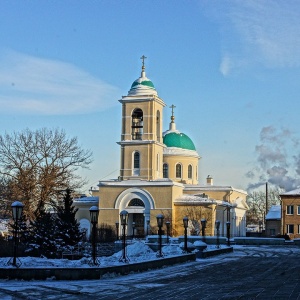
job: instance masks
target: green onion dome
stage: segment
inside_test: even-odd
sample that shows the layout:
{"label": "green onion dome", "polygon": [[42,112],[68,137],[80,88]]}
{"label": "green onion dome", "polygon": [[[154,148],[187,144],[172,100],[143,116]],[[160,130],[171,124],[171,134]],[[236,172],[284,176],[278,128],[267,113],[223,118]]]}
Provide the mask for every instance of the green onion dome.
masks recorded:
{"label": "green onion dome", "polygon": [[141,73],[141,77],[140,77],[133,82],[130,89],[128,93],[128,95],[132,96],[137,95],[157,95],[157,92],[152,81],[146,77],[144,68],[143,68]]}
{"label": "green onion dome", "polygon": [[187,135],[176,130],[177,131],[170,131],[166,132],[163,138],[163,143],[168,147],[173,147],[185,149],[190,150],[196,150],[195,146],[193,142]]}

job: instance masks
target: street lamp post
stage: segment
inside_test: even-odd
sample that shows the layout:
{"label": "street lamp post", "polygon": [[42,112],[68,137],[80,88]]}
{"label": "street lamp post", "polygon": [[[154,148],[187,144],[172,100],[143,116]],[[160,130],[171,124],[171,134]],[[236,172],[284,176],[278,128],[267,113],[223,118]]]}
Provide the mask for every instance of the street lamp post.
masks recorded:
{"label": "street lamp post", "polygon": [[135,233],[135,222],[132,222],[132,228],[133,232],[132,239],[134,239]]}
{"label": "street lamp post", "polygon": [[228,221],[226,222],[227,230],[227,246],[230,246],[230,222]]}
{"label": "street lamp post", "polygon": [[187,241],[187,234],[188,222],[188,218],[186,215],[183,219],[184,231],[184,252],[188,252]]}
{"label": "street lamp post", "polygon": [[95,265],[99,265],[99,263],[97,259],[96,250],[96,245],[97,227],[99,212],[99,210],[97,206],[93,206],[89,209],[91,222],[92,224],[92,264]]}
{"label": "street lamp post", "polygon": [[18,201],[14,201],[11,206],[12,208],[12,214],[14,222],[14,229],[13,233],[14,241],[14,247],[13,260],[11,264],[11,258],[8,262],[8,264],[10,264],[16,267],[18,267],[22,264],[21,263],[17,263],[17,259],[18,245],[19,239],[18,234],[19,224],[18,224],[22,216],[22,213],[24,205],[20,202]]}
{"label": "street lamp post", "polygon": [[215,224],[217,231],[217,246],[215,246],[219,249],[220,248],[219,233],[220,225],[220,221],[218,220],[216,220]]}
{"label": "street lamp post", "polygon": [[158,234],[159,232],[159,250],[157,254],[157,257],[163,257],[162,248],[162,229],[164,217],[162,214],[159,214],[156,216],[157,220],[157,224],[159,229]]}
{"label": "street lamp post", "polygon": [[167,233],[167,244],[169,244],[170,229],[170,221],[166,221]]}
{"label": "street lamp post", "polygon": [[128,262],[129,260],[126,255],[126,228],[128,217],[128,212],[125,210],[124,210],[120,212],[120,217],[122,228],[122,235],[123,233],[122,240],[123,240],[122,255],[120,259],[118,260],[124,262]]}
{"label": "street lamp post", "polygon": [[206,221],[207,223],[206,219],[201,219],[202,233],[202,241],[205,242],[206,242],[205,235]]}
{"label": "street lamp post", "polygon": [[119,241],[119,221],[117,221],[115,222],[116,228],[117,241],[118,239]]}

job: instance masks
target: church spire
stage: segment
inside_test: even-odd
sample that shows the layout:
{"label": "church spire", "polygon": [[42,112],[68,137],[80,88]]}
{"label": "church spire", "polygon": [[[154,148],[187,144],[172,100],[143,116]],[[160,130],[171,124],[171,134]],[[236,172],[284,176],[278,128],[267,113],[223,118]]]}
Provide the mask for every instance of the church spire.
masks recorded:
{"label": "church spire", "polygon": [[141,77],[146,77],[145,74],[145,59],[148,58],[144,55],[141,57],[142,61],[142,68]]}
{"label": "church spire", "polygon": [[174,121],[175,119],[174,112],[174,108],[176,108],[176,106],[172,104],[170,107],[172,110],[171,120],[169,128],[170,131],[175,131],[176,129],[176,125]]}

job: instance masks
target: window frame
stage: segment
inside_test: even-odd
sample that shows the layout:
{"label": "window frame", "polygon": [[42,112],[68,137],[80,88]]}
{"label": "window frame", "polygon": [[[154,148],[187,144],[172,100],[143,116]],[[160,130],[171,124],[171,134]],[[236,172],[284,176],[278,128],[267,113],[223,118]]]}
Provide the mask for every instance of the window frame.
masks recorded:
{"label": "window frame", "polygon": [[128,207],[145,207],[145,205],[143,201],[141,199],[137,198],[134,198],[130,200],[128,204]]}
{"label": "window frame", "polygon": [[193,167],[190,163],[188,166],[188,179],[193,179]]}
{"label": "window frame", "polygon": [[294,205],[287,205],[286,208],[286,215],[294,215]]}
{"label": "window frame", "polygon": [[[295,231],[294,224],[286,224],[286,233],[289,234],[294,234]],[[291,229],[293,230],[290,230]]]}
{"label": "window frame", "polygon": [[[175,175],[177,179],[182,179],[182,164],[181,163],[177,163],[175,167]],[[180,176],[177,176],[179,172],[179,169],[178,171],[177,167],[180,167],[180,172]]]}
{"label": "window frame", "polygon": [[164,163],[163,166],[163,178],[169,178],[169,165],[166,163]]}
{"label": "window frame", "polygon": [[[132,164],[132,175],[135,176],[139,176],[140,174],[140,167],[141,163],[140,158],[140,152],[136,150],[132,152],[134,153],[133,154],[132,159],[133,159]],[[137,161],[137,157],[138,155],[138,159]]]}

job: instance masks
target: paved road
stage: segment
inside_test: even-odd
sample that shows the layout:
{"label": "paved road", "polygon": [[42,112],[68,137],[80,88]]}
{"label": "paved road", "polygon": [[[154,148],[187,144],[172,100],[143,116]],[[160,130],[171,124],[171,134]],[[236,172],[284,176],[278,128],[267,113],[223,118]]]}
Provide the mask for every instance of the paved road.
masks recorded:
{"label": "paved road", "polygon": [[105,277],[100,280],[80,281],[32,281],[28,282],[22,281],[0,281],[0,300],[16,299],[66,299],[70,300],[77,299],[127,299],[131,300],[140,299],[220,299],[300,299],[300,249],[288,245],[288,247],[237,247],[233,253],[219,256],[214,258],[199,260],[158,270],[109,278]]}

